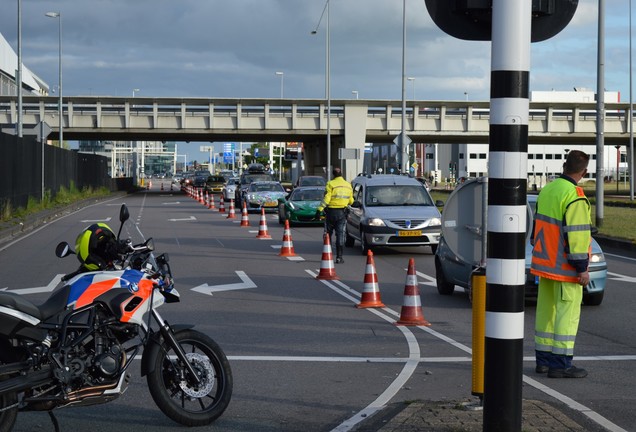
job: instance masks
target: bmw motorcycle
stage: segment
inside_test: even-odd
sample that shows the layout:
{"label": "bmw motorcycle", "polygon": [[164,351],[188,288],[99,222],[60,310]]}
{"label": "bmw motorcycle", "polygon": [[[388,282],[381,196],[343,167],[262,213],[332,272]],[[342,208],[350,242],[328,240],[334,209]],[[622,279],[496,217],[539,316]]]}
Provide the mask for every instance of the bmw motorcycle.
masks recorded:
{"label": "bmw motorcycle", "polygon": [[[186,426],[200,426],[210,424],[222,414],[230,402],[233,385],[232,374],[229,363],[222,349],[209,337],[193,329],[191,325],[170,325],[156,310],[165,303],[179,302],[179,294],[174,286],[167,253],[155,257],[152,239],[134,245],[131,239],[120,240],[122,228],[129,217],[128,208],[123,204],[120,211],[120,226],[117,238],[118,259],[113,261],[105,271],[86,271],[82,268],[62,278],[63,284],[41,305],[34,304],[22,296],[8,292],[0,292],[0,432],[11,432],[19,411],[48,411],[56,431],[60,429],[52,410],[63,407],[99,404],[114,400],[126,390],[129,378],[128,369],[140,357],[141,375],[146,377],[151,396],[161,411],[174,421]],[[74,253],[68,243],[62,242],[56,247],[56,255],[61,258]],[[137,226],[133,224],[138,233],[143,237]]]}

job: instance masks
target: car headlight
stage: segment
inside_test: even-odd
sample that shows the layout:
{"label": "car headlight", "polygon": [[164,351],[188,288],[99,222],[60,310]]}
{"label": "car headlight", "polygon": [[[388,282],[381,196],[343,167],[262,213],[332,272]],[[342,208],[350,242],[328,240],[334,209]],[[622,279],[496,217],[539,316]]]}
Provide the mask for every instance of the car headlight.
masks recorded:
{"label": "car headlight", "polygon": [[441,219],[439,218],[430,218],[432,219],[428,219],[424,224],[424,226],[430,227],[433,226],[441,226]]}
{"label": "car headlight", "polygon": [[370,226],[374,226],[378,227],[385,226],[385,224],[383,220],[378,218],[372,218],[368,220],[368,225]]}
{"label": "car headlight", "polygon": [[249,200],[255,200],[256,195],[254,194],[247,194],[248,201]]}
{"label": "car headlight", "polygon": [[605,262],[604,254],[602,253],[592,253],[590,256],[590,263],[596,263]]}

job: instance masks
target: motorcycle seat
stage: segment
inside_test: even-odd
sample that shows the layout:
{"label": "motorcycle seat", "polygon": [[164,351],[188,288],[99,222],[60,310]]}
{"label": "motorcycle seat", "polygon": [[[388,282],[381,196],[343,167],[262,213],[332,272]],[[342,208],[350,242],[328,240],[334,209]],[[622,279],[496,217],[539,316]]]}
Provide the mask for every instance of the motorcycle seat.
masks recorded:
{"label": "motorcycle seat", "polygon": [[67,306],[68,295],[70,288],[68,285],[59,289],[42,304],[38,306],[23,296],[15,293],[0,291],[0,306],[4,306],[24,313],[41,320],[48,318],[61,311]]}
{"label": "motorcycle seat", "polygon": [[36,318],[41,320],[41,313],[39,308],[33,303],[19,294],[8,292],[0,292],[0,306],[5,306],[12,309],[19,311]]}

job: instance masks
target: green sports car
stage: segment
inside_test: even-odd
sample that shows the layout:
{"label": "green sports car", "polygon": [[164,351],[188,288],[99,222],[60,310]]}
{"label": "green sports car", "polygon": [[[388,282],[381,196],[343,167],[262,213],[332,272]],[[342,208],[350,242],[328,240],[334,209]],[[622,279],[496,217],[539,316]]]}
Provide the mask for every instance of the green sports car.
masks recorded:
{"label": "green sports car", "polygon": [[324,217],[316,217],[316,211],[320,204],[324,196],[325,191],[325,187],[296,187],[287,197],[279,199],[278,214],[280,224],[284,224],[287,219],[291,225],[320,225],[324,223]]}

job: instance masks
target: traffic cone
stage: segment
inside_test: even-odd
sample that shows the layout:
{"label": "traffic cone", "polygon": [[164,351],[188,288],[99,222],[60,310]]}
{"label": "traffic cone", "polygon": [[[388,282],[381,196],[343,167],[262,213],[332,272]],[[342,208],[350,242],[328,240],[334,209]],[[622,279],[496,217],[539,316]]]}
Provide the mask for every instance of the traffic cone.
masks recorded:
{"label": "traffic cone", "polygon": [[[210,197],[208,204],[208,209],[215,209],[215,200],[214,195],[211,194]],[[221,196],[221,200],[223,199]]]}
{"label": "traffic cone", "polygon": [[271,236],[269,235],[266,220],[265,212],[264,208],[262,208],[258,234],[257,234],[256,238],[261,239],[271,239]]}
{"label": "traffic cone", "polygon": [[219,203],[219,213],[225,213],[225,208],[224,201],[222,198]]}
{"label": "traffic cone", "polygon": [[249,217],[247,209],[246,204],[247,203],[243,202],[242,214],[240,226],[243,227],[248,227],[250,226]]}
{"label": "traffic cone", "polygon": [[236,217],[235,211],[234,200],[232,199],[231,198],[230,203],[229,212],[227,217],[225,218],[231,219],[235,219]]}
{"label": "traffic cone", "polygon": [[199,198],[199,203],[201,204],[205,204],[204,194],[204,190],[202,189],[200,189]]}
{"label": "traffic cone", "polygon": [[403,303],[399,320],[395,323],[396,325],[415,326],[428,326],[432,325],[424,318],[422,310],[420,295],[415,270],[414,258],[410,258],[406,278]]}
{"label": "traffic cone", "polygon": [[321,265],[319,273],[316,277],[316,279],[323,280],[339,280],[339,277],[336,275],[334,266],[333,257],[330,241],[330,236],[326,232],[323,236],[324,239],[322,256],[321,261]]}
{"label": "traffic cone", "polygon": [[284,232],[282,242],[283,240],[283,244],[280,251],[279,256],[286,257],[296,256],[293,245],[290,230],[289,221],[285,220]]}
{"label": "traffic cone", "polygon": [[370,249],[367,254],[367,260],[364,278],[364,286],[360,303],[355,306],[359,308],[381,308],[385,307],[381,300],[377,274],[375,270],[375,266],[372,252]]}

